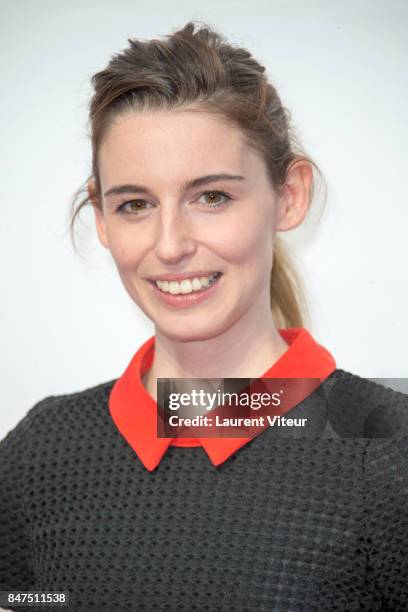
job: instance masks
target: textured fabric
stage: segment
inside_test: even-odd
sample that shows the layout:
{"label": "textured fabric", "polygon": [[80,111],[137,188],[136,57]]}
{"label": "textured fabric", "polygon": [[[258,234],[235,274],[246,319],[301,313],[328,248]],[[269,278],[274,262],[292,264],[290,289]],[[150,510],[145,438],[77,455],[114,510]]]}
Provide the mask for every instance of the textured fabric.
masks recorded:
{"label": "textured fabric", "polygon": [[[270,427],[216,468],[212,465],[202,447],[169,447],[157,469],[148,472],[115,426],[109,413],[109,396],[115,380],[77,393],[49,397],[36,404],[0,444],[0,590],[69,590],[72,610],[105,612],[140,611],[311,611],[380,610],[399,611],[408,610],[408,437],[396,439],[339,438],[332,431],[313,439],[290,439]],[[406,412],[408,396],[337,369],[317,390],[291,412],[300,415],[307,404],[313,411],[329,393],[341,405],[361,410],[379,405]],[[9,607],[13,610],[45,610],[41,607]],[[341,383],[346,377],[355,382],[351,387]]]}
{"label": "textured fabric", "polygon": [[[149,471],[155,469],[166,451],[171,444],[177,446],[202,446],[214,465],[219,465],[245,444],[253,438],[200,438],[166,439],[157,437],[157,404],[143,386],[142,377],[150,368],[154,358],[155,337],[151,336],[137,351],[123,374],[114,385],[109,398],[110,413],[119,430]],[[289,346],[285,352],[260,378],[305,378],[316,379],[317,383],[322,382],[336,369],[336,362],[327,349],[318,344],[307,329],[299,327],[277,330]]]}

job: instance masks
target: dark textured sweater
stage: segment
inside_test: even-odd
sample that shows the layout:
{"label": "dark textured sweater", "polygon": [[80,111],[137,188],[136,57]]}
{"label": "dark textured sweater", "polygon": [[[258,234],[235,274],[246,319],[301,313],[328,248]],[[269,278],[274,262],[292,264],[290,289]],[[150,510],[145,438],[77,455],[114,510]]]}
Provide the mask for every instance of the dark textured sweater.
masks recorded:
{"label": "dark textured sweater", "polygon": [[[36,404],[0,444],[0,590],[70,591],[70,610],[107,612],[138,611],[252,611],[408,610],[408,438],[371,439],[359,437],[340,437],[334,431],[300,439],[277,435],[273,428],[267,429],[216,468],[210,463],[202,447],[170,447],[157,468],[148,472],[113,424],[107,405],[114,380],[83,391],[47,398]],[[294,417],[320,403],[329,392],[337,404],[353,410],[377,406],[407,413],[408,396],[338,369],[318,389],[291,412]],[[41,610],[45,607],[8,607],[13,610]],[[352,390],[342,383],[346,378],[355,382]]]}

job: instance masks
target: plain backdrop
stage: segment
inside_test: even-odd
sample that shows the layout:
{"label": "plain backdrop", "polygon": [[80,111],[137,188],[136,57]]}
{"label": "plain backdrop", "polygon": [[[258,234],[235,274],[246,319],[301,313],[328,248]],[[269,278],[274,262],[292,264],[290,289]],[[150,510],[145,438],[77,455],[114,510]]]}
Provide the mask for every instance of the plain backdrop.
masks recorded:
{"label": "plain backdrop", "polygon": [[407,171],[408,109],[407,85],[408,3],[404,0],[292,0],[288,2],[273,0],[140,1],[72,0],[0,0],[1,113],[0,166],[2,292],[1,307],[1,381],[3,393],[0,416],[0,439],[36,402],[49,395],[76,392],[120,376],[141,343],[154,333],[153,325],[133,303],[121,283],[110,255],[97,241],[92,214],[84,214],[77,228],[79,256],[72,249],[68,229],[70,198],[90,172],[87,107],[91,94],[90,77],[106,65],[112,54],[125,49],[128,37],[145,38],[162,37],[195,18],[215,26],[233,42],[246,47],[264,64],[285,105],[291,111],[295,128],[307,152],[317,161],[328,184],[327,203],[321,216],[317,204],[305,227],[281,234],[288,240],[306,288],[312,319],[311,334],[335,356],[338,366],[363,377],[408,377],[407,325],[408,203]]}

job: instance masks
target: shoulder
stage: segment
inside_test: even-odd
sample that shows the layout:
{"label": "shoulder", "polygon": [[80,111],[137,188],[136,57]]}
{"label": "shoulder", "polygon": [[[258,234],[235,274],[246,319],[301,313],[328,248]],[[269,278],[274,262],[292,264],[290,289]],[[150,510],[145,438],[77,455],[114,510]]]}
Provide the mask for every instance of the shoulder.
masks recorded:
{"label": "shoulder", "polygon": [[[388,511],[388,516],[393,512],[401,513],[408,503],[408,394],[383,384],[387,379],[368,379],[344,370],[336,370],[327,380],[326,396],[328,421],[340,438],[351,438],[363,440],[362,470],[370,507],[374,508],[376,504],[382,513],[385,500],[393,507]],[[395,383],[404,382],[400,379],[396,379]]]}
{"label": "shoulder", "polygon": [[[351,390],[356,391],[364,398],[380,397],[384,399],[408,399],[408,393],[393,388],[387,383],[392,379],[382,378],[366,378],[359,375],[343,369],[336,369],[326,380],[331,387],[336,387],[337,392],[342,392]],[[396,382],[404,380],[402,379],[395,379]]]}
{"label": "shoulder", "polygon": [[[328,389],[333,395],[345,397],[355,402],[357,401],[367,403],[390,405],[401,404],[405,409],[408,405],[408,394],[392,387],[387,384],[390,379],[372,378],[366,378],[342,369],[337,369],[324,381]],[[398,381],[403,379],[394,379]]]}
{"label": "shoulder", "polygon": [[6,435],[0,442],[0,455],[2,449],[10,448],[14,446],[21,447],[25,444],[28,436],[33,437],[41,434],[41,438],[53,429],[58,428],[72,427],[74,423],[84,423],[90,415],[104,414],[108,403],[110,392],[117,379],[112,380],[70,393],[48,396],[38,401],[29,409],[21,420]]}
{"label": "shoulder", "polygon": [[408,394],[387,385],[387,379],[368,379],[342,369],[336,369],[324,383],[328,414],[330,422],[339,435],[346,437],[389,438],[408,436]]}

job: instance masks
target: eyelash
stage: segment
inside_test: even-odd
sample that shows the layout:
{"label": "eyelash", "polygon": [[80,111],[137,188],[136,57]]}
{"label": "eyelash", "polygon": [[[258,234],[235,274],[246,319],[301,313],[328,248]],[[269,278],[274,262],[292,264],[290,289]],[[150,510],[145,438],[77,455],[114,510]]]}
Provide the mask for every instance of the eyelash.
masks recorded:
{"label": "eyelash", "polygon": [[[219,208],[223,206],[227,206],[232,199],[230,195],[224,191],[218,190],[210,190],[201,193],[199,197],[205,195],[212,194],[224,196],[225,200],[219,203],[215,204],[205,204],[206,207],[214,210]],[[147,202],[142,199],[135,199],[125,202],[117,207],[115,212],[119,214],[132,215],[138,215],[140,212],[133,212],[127,211],[123,208],[131,202]],[[141,209],[140,213],[141,212],[147,209]]]}

